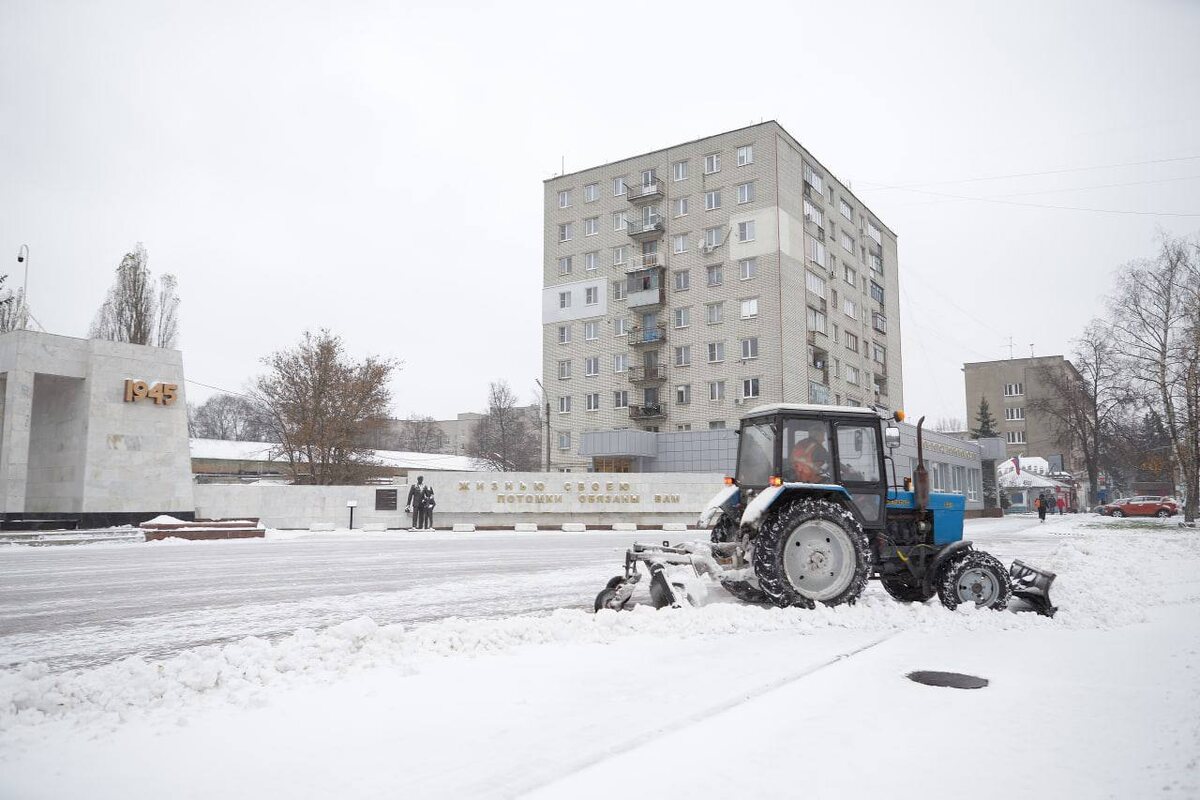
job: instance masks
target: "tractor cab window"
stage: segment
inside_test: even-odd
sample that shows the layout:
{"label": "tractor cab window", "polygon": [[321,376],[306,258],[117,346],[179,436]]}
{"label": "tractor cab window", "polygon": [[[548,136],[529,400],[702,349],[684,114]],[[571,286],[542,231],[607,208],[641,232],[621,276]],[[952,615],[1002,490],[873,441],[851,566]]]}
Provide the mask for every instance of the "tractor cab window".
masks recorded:
{"label": "tractor cab window", "polygon": [[876,433],[873,427],[839,424],[837,430],[839,473],[842,482],[864,482],[875,483],[880,480],[879,469],[879,458]]}
{"label": "tractor cab window", "polygon": [[788,419],[783,422],[783,479],[788,482],[825,483],[832,483],[832,460],[830,455],[828,423],[818,420]]}
{"label": "tractor cab window", "polygon": [[742,427],[740,435],[736,477],[742,485],[753,487],[759,486],[763,487],[767,486],[774,470],[775,438],[775,425],[772,421]]}

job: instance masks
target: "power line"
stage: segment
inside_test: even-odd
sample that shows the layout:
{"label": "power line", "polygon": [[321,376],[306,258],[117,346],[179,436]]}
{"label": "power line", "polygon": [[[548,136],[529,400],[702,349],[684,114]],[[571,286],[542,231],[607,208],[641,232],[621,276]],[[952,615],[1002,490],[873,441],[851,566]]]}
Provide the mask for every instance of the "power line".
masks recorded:
{"label": "power line", "polygon": [[932,182],[901,184],[888,184],[869,181],[862,181],[869,187],[875,187],[888,190],[906,190],[922,187],[937,186],[1039,176],[1134,166],[1140,166],[1164,163],[1170,163],[1200,159],[1200,155],[1187,156],[1112,164],[1062,168],[1031,172],[947,180]]}
{"label": "power line", "polygon": [[220,392],[244,398],[250,400],[255,400],[252,396],[239,392],[189,379],[185,379],[185,383],[191,384],[214,390]]}
{"label": "power line", "polygon": [[[975,198],[981,200],[997,199],[1069,192],[1153,184],[1200,179],[1200,175],[1194,175],[1141,181],[1102,184],[1079,187],[1048,189],[1026,192],[997,195]],[[947,201],[945,200],[933,200],[925,202],[902,204],[900,205],[932,205]]]}
{"label": "power line", "polygon": [[[1162,212],[1092,208],[1042,204],[1021,202],[996,198],[965,196],[919,189],[902,189],[905,191],[941,197],[1014,206],[1059,210],[1067,210],[1122,215],[1193,218],[1200,217],[1200,213]],[[892,188],[901,189],[902,187],[895,186],[886,188]]]}

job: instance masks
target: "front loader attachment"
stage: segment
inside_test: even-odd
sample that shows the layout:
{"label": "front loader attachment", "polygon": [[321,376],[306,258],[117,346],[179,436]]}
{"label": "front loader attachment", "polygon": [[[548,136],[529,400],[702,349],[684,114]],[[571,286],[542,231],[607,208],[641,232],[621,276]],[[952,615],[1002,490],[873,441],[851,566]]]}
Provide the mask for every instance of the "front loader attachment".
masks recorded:
{"label": "front loader attachment", "polygon": [[1012,592],[1014,596],[1031,606],[1034,611],[1048,617],[1053,617],[1058,609],[1050,600],[1049,591],[1056,577],[1055,573],[1039,569],[1028,565],[1019,560],[1014,560],[1009,571],[1012,584]]}

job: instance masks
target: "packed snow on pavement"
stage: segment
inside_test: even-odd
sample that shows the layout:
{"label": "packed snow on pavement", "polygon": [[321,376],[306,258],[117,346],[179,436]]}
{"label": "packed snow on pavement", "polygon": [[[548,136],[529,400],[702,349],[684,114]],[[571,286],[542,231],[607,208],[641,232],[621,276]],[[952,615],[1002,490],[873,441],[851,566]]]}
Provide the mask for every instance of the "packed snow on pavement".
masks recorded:
{"label": "packed snow on pavement", "polygon": [[[600,797],[633,790],[683,796],[913,797],[967,791],[973,796],[1200,797],[1200,533],[1166,522],[1077,516],[968,521],[967,537],[1008,563],[1015,557],[1056,572],[1056,618],[894,602],[874,584],[855,607],[780,610],[741,605],[714,587],[703,608],[590,613],[592,597],[619,568],[629,541],[681,537],[676,533],[272,534],[267,540],[0,549],[0,779],[2,797]],[[970,691],[916,685],[904,677],[918,668],[985,676],[990,686]]]}

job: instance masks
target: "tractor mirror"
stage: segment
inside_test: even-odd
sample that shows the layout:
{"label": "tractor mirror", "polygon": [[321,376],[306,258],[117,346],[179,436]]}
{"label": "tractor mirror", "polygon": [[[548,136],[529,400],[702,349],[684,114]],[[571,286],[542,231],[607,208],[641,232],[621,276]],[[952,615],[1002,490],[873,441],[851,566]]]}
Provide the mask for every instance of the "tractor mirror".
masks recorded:
{"label": "tractor mirror", "polygon": [[901,444],[900,428],[893,426],[887,426],[884,432],[885,443],[888,449],[893,450],[898,448]]}

